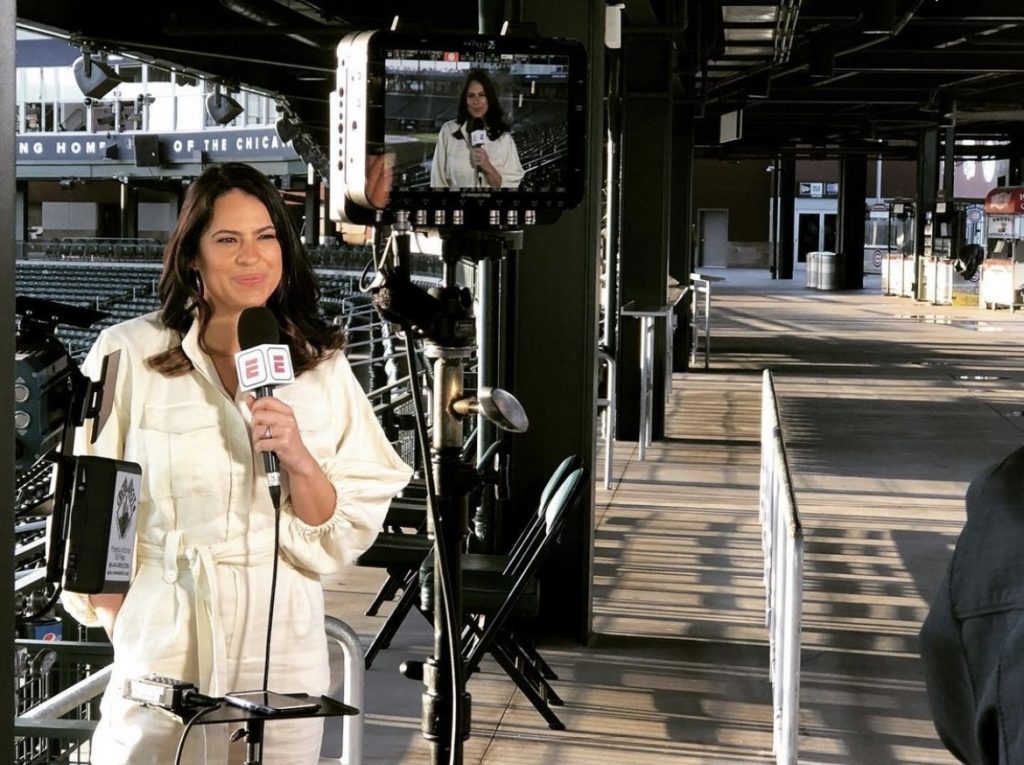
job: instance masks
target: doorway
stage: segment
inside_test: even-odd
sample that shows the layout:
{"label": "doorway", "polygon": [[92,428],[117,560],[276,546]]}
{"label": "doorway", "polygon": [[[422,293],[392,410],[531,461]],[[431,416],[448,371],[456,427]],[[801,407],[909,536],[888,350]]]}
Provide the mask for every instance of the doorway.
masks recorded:
{"label": "doorway", "polygon": [[808,253],[819,251],[835,252],[837,237],[837,214],[823,211],[799,212],[797,221],[796,234],[797,240],[796,245],[796,264],[806,264]]}
{"label": "doorway", "polygon": [[698,212],[699,222],[699,257],[698,262],[701,267],[718,268],[727,268],[728,234],[728,209],[702,209]]}

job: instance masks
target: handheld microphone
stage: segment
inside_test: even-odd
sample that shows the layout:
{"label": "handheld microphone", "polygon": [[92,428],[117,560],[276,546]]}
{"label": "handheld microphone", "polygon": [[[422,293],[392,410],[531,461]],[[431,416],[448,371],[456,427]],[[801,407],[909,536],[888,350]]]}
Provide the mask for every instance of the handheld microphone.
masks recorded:
{"label": "handheld microphone", "polygon": [[[280,329],[275,316],[268,308],[260,306],[243,309],[239,317],[237,334],[241,350],[234,356],[240,389],[253,392],[257,398],[272,396],[274,387],[292,382],[294,377],[289,347],[280,343]],[[263,458],[272,500],[277,508],[280,498],[280,468],[277,454],[263,451]]]}
{"label": "handheld microphone", "polygon": [[[476,117],[471,121],[470,128],[470,141],[473,149],[479,148],[483,146],[487,139],[487,133],[485,124],[482,118]],[[482,171],[478,165],[475,164],[477,181],[477,186],[481,186],[482,175]]]}
{"label": "handheld microphone", "polygon": [[487,138],[487,132],[485,124],[482,118],[477,117],[472,120],[470,130],[470,137],[473,148],[478,148],[486,142]]}

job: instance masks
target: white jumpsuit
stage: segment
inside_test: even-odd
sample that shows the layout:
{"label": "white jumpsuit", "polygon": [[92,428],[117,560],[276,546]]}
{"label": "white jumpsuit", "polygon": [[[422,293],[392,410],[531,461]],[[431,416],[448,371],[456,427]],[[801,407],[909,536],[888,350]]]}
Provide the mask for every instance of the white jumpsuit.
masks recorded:
{"label": "white jumpsuit", "polygon": [[[245,393],[227,394],[209,357],[199,349],[196,322],[180,342],[196,369],[185,375],[170,378],[148,368],[145,359],[178,343],[178,335],[162,326],[156,312],[104,330],[82,368],[96,380],[105,354],[121,349],[113,411],[96,444],[88,444],[89,426],[78,433],[76,452],[124,459],[142,465],[142,491],[138,508],[135,574],[114,626],[114,666],[92,745],[92,765],[170,765],[183,727],[174,717],[121,698],[124,680],[154,673],[196,683],[202,692],[212,695],[262,688],[263,669],[273,553],[273,512],[261,456],[252,449]],[[344,355],[340,351],[274,393],[293,409],[304,442],[338,492],[334,515],[315,528],[298,519],[291,510],[286,473],[282,475],[281,551],[273,626],[269,690],[323,694],[329,685],[321,575],[332,573],[370,545],[380,528],[391,497],[405,485],[411,472],[390,446]],[[266,723],[265,764],[310,765],[318,761],[321,722],[314,719]],[[188,735],[185,763],[218,765],[226,761],[226,740],[235,725],[195,726]],[[86,596],[65,593],[66,610],[87,626],[98,623]]]}
{"label": "white jumpsuit", "polygon": [[[464,189],[489,186],[473,164],[470,155],[472,147],[470,141],[470,132],[467,126],[452,120],[445,123],[439,130],[431,167],[431,187],[436,188]],[[501,188],[517,189],[524,175],[515,142],[509,132],[504,132],[495,142],[488,139],[482,145],[492,164],[501,176]]]}

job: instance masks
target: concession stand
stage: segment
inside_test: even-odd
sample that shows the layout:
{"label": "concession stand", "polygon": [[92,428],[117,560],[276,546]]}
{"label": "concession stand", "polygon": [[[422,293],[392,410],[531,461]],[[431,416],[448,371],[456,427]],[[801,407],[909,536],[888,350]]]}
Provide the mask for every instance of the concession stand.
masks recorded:
{"label": "concession stand", "polygon": [[985,257],[981,267],[979,303],[985,308],[1007,307],[1012,311],[1023,304],[1021,291],[1024,286],[1024,187],[1001,187],[991,191],[985,199],[986,229]]}

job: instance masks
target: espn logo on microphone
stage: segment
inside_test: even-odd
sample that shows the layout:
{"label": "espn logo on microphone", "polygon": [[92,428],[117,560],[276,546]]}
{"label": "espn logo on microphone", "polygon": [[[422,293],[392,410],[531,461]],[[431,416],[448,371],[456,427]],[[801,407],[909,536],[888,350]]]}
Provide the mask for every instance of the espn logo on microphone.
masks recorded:
{"label": "espn logo on microphone", "polygon": [[237,353],[235,358],[240,388],[244,391],[250,391],[262,387],[283,385],[294,381],[294,377],[289,348],[285,345],[263,344]]}

